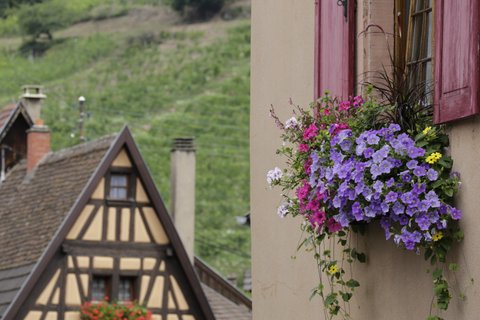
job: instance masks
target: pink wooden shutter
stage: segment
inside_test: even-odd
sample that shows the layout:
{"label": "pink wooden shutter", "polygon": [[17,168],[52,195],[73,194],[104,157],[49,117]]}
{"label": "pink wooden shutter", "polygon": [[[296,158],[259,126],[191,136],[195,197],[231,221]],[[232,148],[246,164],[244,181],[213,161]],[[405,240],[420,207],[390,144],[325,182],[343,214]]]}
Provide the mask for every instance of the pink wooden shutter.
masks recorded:
{"label": "pink wooden shutter", "polygon": [[435,54],[434,58],[435,68],[435,123],[442,123],[470,116],[479,113],[479,94],[480,90],[479,83],[480,74],[479,69],[480,65],[479,60],[480,31],[479,27],[480,11],[479,0],[462,0],[458,1],[446,0],[436,0],[435,5]]}
{"label": "pink wooden shutter", "polygon": [[355,0],[349,0],[345,2],[347,17],[344,16],[345,8],[337,4],[342,1],[332,0],[316,0],[316,15],[315,50],[315,90],[314,95],[315,99],[322,95],[324,91],[328,89],[332,95],[347,98],[353,94],[354,78],[355,10]]}

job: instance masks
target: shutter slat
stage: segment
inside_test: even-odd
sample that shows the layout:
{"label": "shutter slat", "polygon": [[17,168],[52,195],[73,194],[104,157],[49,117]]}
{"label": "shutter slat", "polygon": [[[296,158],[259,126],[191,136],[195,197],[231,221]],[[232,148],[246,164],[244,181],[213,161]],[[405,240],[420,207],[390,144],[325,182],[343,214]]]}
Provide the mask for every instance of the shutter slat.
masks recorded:
{"label": "shutter slat", "polygon": [[353,94],[354,82],[354,76],[355,12],[355,1],[351,0],[348,1],[348,14],[346,19],[344,16],[344,8],[337,5],[337,0],[316,0],[316,7],[315,70],[315,99],[322,95],[324,91],[328,89],[332,95],[347,98]]}
{"label": "shutter slat", "polygon": [[479,47],[480,31],[479,24],[480,8],[478,0],[464,0],[460,1],[438,0],[435,4],[435,94],[435,123],[443,123],[471,116],[479,113],[480,72]]}

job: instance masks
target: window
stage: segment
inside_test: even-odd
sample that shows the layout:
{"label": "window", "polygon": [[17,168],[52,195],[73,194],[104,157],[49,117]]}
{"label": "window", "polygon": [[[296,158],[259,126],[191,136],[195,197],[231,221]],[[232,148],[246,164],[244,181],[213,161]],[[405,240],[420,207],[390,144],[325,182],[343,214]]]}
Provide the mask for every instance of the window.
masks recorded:
{"label": "window", "polygon": [[397,15],[396,28],[397,40],[395,44],[396,60],[397,67],[404,71],[408,79],[409,90],[417,90],[419,97],[424,97],[425,101],[420,101],[431,105],[433,101],[432,87],[433,89],[433,15],[432,0],[398,0],[395,2]]}
{"label": "window", "polygon": [[92,278],[91,293],[91,301],[96,302],[103,301],[106,297],[110,297],[111,295],[111,277],[105,276],[98,276],[94,275]]}
{"label": "window", "polygon": [[431,0],[411,0],[409,6],[409,23],[407,36],[406,57],[406,66],[408,70],[409,80],[413,87],[423,86],[429,102],[433,102],[433,96],[430,94],[433,81],[432,54],[433,56],[433,16]]}
{"label": "window", "polygon": [[110,190],[109,195],[111,199],[127,199],[128,197],[128,175],[126,174],[112,173],[110,177]]}
{"label": "window", "polygon": [[135,283],[136,278],[134,277],[120,277],[119,282],[118,297],[118,301],[121,302],[125,302],[132,301],[136,300]]}
{"label": "window", "polygon": [[480,27],[480,2],[476,0],[451,1],[445,0],[395,0],[397,18],[395,51],[396,65],[406,71],[410,87],[417,89],[422,87],[427,103],[434,105],[434,122],[442,123],[467,117],[480,113],[480,77],[479,73],[480,63],[480,54],[478,50]]}
{"label": "window", "polygon": [[118,281],[118,288],[116,284],[113,289],[114,283],[111,276],[97,275],[92,275],[91,292],[91,302],[98,302],[102,301],[107,297],[113,301],[118,301],[119,303],[123,303],[136,300],[138,298],[136,290],[137,277],[131,276],[119,276]]}

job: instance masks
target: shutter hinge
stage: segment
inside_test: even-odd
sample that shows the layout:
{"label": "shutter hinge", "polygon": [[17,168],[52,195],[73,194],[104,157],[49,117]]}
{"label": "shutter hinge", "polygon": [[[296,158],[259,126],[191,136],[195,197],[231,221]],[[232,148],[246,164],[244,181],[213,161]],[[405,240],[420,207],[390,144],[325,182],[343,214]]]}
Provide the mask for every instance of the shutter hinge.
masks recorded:
{"label": "shutter hinge", "polygon": [[345,18],[346,21],[348,17],[348,0],[337,0],[337,5],[339,6],[343,6],[343,10],[344,12],[343,14]]}

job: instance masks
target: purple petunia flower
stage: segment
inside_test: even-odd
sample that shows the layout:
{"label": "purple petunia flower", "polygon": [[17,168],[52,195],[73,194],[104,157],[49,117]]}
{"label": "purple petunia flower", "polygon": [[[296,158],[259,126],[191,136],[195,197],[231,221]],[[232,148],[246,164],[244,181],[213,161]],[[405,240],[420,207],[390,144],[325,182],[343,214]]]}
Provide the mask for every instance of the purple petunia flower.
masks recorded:
{"label": "purple petunia flower", "polygon": [[342,227],[347,227],[349,225],[350,221],[346,213],[344,212],[340,212],[340,213],[334,216],[335,221],[339,223]]}
{"label": "purple petunia flower", "polygon": [[407,153],[410,158],[414,159],[418,157],[421,157],[425,155],[425,150],[421,148],[413,147],[411,147],[407,149]]}
{"label": "purple petunia flower", "polygon": [[380,175],[382,174],[382,170],[379,165],[375,164],[373,164],[370,168],[370,173],[372,174],[372,178],[375,179]]}
{"label": "purple petunia flower", "polygon": [[376,181],[373,185],[373,189],[378,192],[381,193],[383,189],[384,185],[383,182],[380,181]]}
{"label": "purple petunia flower", "polygon": [[431,190],[425,196],[425,201],[427,201],[430,207],[436,208],[440,207],[440,201],[437,194],[436,195],[435,191]]}
{"label": "purple petunia flower", "polygon": [[384,229],[385,233],[386,240],[389,240],[391,236],[390,227],[391,227],[391,223],[390,219],[384,217],[380,220],[380,224],[383,229]]}
{"label": "purple petunia flower", "polygon": [[385,202],[390,203],[395,202],[398,198],[398,194],[395,192],[391,191],[386,195],[385,200]]}
{"label": "purple petunia flower", "polygon": [[427,178],[431,181],[436,181],[438,178],[438,172],[432,168],[428,170],[426,174]]}
{"label": "purple petunia flower", "polygon": [[388,130],[392,132],[396,132],[401,130],[401,127],[397,124],[390,124],[390,127],[389,125]]}
{"label": "purple petunia flower", "polygon": [[418,177],[422,177],[425,176],[426,172],[425,168],[421,166],[417,166],[413,171],[413,174]]}
{"label": "purple petunia flower", "polygon": [[386,186],[389,188],[393,186],[395,182],[395,179],[394,178],[390,178],[390,179],[386,181]]}
{"label": "purple petunia flower", "polygon": [[403,182],[407,183],[411,181],[412,179],[411,175],[407,172],[409,171],[404,171],[400,173],[401,178]]}
{"label": "purple petunia flower", "polygon": [[406,165],[410,170],[411,170],[415,169],[418,165],[418,161],[414,160],[411,160],[407,162]]}
{"label": "purple petunia flower", "polygon": [[383,159],[387,158],[388,155],[390,151],[390,148],[387,144],[377,151],[372,154],[372,160],[377,163],[381,162]]}
{"label": "purple petunia flower", "polygon": [[363,214],[362,209],[360,203],[356,202],[352,205],[352,213],[356,221],[362,221],[363,219]]}
{"label": "purple petunia flower", "polygon": [[420,229],[420,230],[425,231],[429,230],[431,224],[430,220],[426,215],[422,214],[423,215],[418,215],[415,219],[415,221]]}
{"label": "purple petunia flower", "polygon": [[377,145],[380,139],[379,138],[376,134],[372,132],[368,132],[366,138],[366,142],[371,145]]}
{"label": "purple petunia flower", "polygon": [[388,160],[390,159],[387,159],[383,161],[379,164],[379,167],[381,172],[386,174],[390,173],[390,172],[393,167],[393,165],[391,161]]}
{"label": "purple petunia flower", "polygon": [[411,192],[407,192],[403,194],[402,194],[400,198],[404,204],[411,204],[413,203],[416,196]]}
{"label": "purple petunia flower", "polygon": [[407,216],[403,215],[399,216],[398,217],[398,222],[403,226],[407,225],[409,220],[409,218]]}
{"label": "purple petunia flower", "polygon": [[393,213],[396,215],[402,215],[405,211],[405,206],[399,202],[395,202],[392,207]]}
{"label": "purple petunia flower", "polygon": [[460,210],[456,208],[452,207],[451,210],[451,215],[454,220],[458,220],[461,219],[462,215],[462,214],[461,210]]}
{"label": "purple petunia flower", "polygon": [[371,158],[375,151],[371,148],[370,147],[366,148],[363,152],[363,156],[366,158]]}

